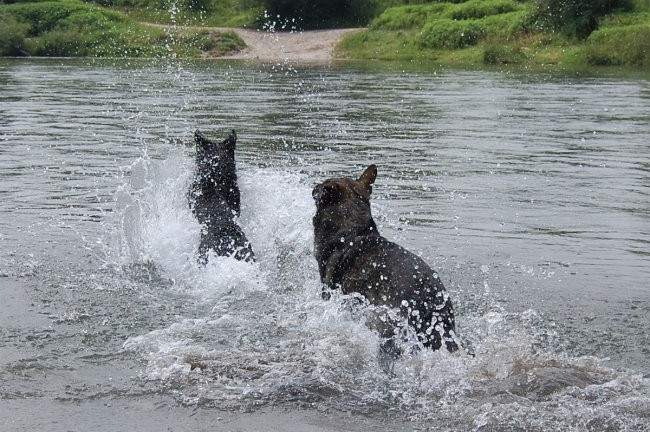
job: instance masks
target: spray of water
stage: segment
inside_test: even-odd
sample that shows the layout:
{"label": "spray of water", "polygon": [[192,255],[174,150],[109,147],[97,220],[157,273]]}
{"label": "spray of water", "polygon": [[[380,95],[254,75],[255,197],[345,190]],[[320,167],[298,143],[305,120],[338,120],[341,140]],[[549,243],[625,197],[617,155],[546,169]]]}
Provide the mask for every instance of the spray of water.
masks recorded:
{"label": "spray of water", "polygon": [[[123,348],[140,356],[147,362],[141,376],[156,391],[172,392],[181,404],[243,411],[266,405],[283,405],[354,411],[374,415],[404,415],[411,420],[431,424],[486,430],[508,422],[533,431],[560,420],[579,430],[582,425],[636,425],[645,421],[646,412],[624,411],[648,380],[633,374],[620,374],[603,366],[597,358],[573,358],[560,350],[561,339],[547,321],[534,310],[516,314],[502,310],[487,297],[479,312],[463,312],[458,318],[464,342],[472,347],[476,357],[417,349],[415,340],[407,354],[396,361],[386,361],[379,351],[380,338],[363,323],[373,311],[340,294],[322,302],[312,246],[310,179],[300,174],[249,165],[240,167],[240,185],[243,199],[240,223],[254,246],[258,260],[254,265],[216,256],[203,268],[196,259],[200,228],[192,216],[185,197],[193,166],[184,150],[176,148],[163,160],[153,160],[144,155],[130,167],[130,174],[116,196],[121,216],[116,253],[123,266],[135,262],[150,262],[162,279],[171,281],[160,295],[182,294],[202,305],[195,314],[181,316],[164,327],[127,339]],[[626,412],[615,420],[609,417],[613,409]],[[602,402],[619,408],[599,410]]]}
{"label": "spray of water", "polygon": [[[375,312],[354,299],[337,293],[328,301],[321,300],[318,272],[312,253],[313,178],[275,166],[262,168],[254,161],[238,165],[243,207],[239,221],[256,251],[257,263],[245,263],[226,257],[212,257],[205,267],[196,261],[201,228],[189,209],[186,194],[194,166],[188,149],[175,145],[175,138],[165,129],[167,154],[149,155],[147,141],[152,138],[146,129],[137,128],[144,153],[127,168],[117,193],[114,229],[109,234],[107,261],[114,263],[130,279],[144,280],[146,289],[155,290],[157,296],[195,304],[167,322],[124,340],[123,349],[142,359],[144,365],[138,377],[146,391],[170,394],[183,405],[241,411],[266,406],[311,408],[327,412],[356,412],[380,418],[402,416],[420,426],[444,430],[497,430],[505,425],[516,430],[544,430],[550,424],[564,424],[567,430],[638,429],[650,419],[647,393],[650,383],[640,374],[616,372],[603,366],[599,358],[570,356],[563,349],[563,342],[552,324],[533,309],[516,314],[505,310],[492,297],[487,277],[477,283],[469,302],[458,306],[458,329],[464,343],[476,356],[422,350],[413,339],[401,359],[393,360],[382,357],[379,348],[381,340],[365,323]],[[374,204],[379,224],[400,229],[403,224],[380,202]],[[170,60],[167,73],[174,79],[191,83],[180,65]],[[270,73],[298,74],[293,65],[278,65]],[[184,117],[177,112],[168,115],[170,123]],[[269,32],[274,33],[278,22],[269,20]],[[185,127],[184,136],[190,136],[192,127]],[[188,98],[181,106],[191,105]]]}

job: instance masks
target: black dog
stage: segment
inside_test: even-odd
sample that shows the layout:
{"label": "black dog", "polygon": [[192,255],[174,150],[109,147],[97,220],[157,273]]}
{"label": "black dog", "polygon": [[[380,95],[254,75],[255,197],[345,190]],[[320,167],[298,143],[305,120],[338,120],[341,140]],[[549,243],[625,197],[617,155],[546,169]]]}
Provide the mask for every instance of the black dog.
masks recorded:
{"label": "black dog", "polygon": [[[452,305],[438,276],[424,261],[412,253],[381,236],[372,217],[369,199],[377,173],[377,167],[371,164],[357,180],[342,178],[328,179],[314,188],[312,193],[317,209],[313,221],[315,233],[315,256],[318,262],[321,280],[325,285],[322,297],[329,298],[329,289],[341,289],[344,294],[359,293],[372,305],[389,307],[398,310],[415,330],[422,344],[435,350],[440,348],[443,341],[450,352],[459,349],[454,339],[454,317]],[[395,322],[379,330],[383,336],[393,341],[396,335]]]}
{"label": "black dog", "polygon": [[229,137],[220,143],[215,143],[204,137],[198,129],[194,136],[196,147],[196,169],[193,181],[188,194],[191,208],[198,220],[203,226],[199,251],[199,261],[205,265],[207,261],[208,250],[212,250],[219,256],[234,256],[237,260],[254,261],[254,254],[250,244],[244,233],[234,220],[240,213],[240,191],[238,187],[235,160],[235,149],[237,138],[234,130],[230,133]]}

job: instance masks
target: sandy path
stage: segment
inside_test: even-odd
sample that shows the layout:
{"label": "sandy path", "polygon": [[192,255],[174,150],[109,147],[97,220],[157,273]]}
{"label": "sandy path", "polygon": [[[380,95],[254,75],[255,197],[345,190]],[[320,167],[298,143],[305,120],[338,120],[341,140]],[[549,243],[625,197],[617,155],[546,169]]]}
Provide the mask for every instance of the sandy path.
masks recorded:
{"label": "sandy path", "polygon": [[295,32],[273,32],[236,28],[184,26],[143,23],[142,24],[169,29],[181,29],[204,30],[218,32],[234,31],[243,39],[247,46],[243,51],[223,55],[221,58],[247,59],[265,62],[282,62],[286,61],[309,62],[326,62],[332,59],[335,46],[342,40],[344,36],[361,29],[342,29]]}
{"label": "sandy path", "polygon": [[246,42],[247,48],[240,52],[227,55],[222,58],[230,58],[247,59],[263,61],[287,61],[310,62],[325,62],[332,59],[335,46],[341,41],[344,36],[352,32],[358,31],[358,29],[345,29],[310,31],[286,33],[282,32],[268,32],[245,29],[232,29]]}

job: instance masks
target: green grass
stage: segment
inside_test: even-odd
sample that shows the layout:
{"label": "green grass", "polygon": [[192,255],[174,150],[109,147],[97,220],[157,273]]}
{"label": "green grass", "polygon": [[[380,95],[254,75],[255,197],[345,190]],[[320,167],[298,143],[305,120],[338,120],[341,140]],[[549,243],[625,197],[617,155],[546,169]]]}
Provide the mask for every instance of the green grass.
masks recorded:
{"label": "green grass", "polygon": [[534,2],[506,0],[470,0],[462,3],[442,2],[394,7],[386,10],[374,20],[368,29],[347,37],[339,47],[338,54],[344,58],[433,62],[440,65],[470,67],[506,65],[537,69],[542,68],[568,69],[605,65],[612,66],[647,67],[650,63],[650,6],[646,9],[642,0],[638,1],[635,12],[620,12],[611,14],[599,20],[599,28],[584,41],[536,28],[532,19]]}
{"label": "green grass", "polygon": [[514,0],[471,0],[466,2],[449,6],[448,11],[445,15],[452,20],[474,20],[484,18],[489,16],[498,15],[515,11],[522,9]]}
{"label": "green grass", "polygon": [[[368,60],[384,60],[388,61],[397,60],[411,60],[416,58],[423,59],[435,59],[438,53],[428,50],[422,50],[420,46],[416,41],[415,32],[411,31],[398,31],[376,30],[374,31],[364,31],[352,34],[344,39],[337,48],[337,55],[341,57]],[[355,53],[350,56],[350,52]]]}
{"label": "green grass", "polygon": [[636,24],[632,25],[606,27],[592,33],[589,37],[584,48],[587,62],[592,65],[607,66],[617,66],[628,65],[642,67],[650,67],[650,24]]}
{"label": "green grass", "polygon": [[[340,58],[410,61],[471,68],[510,65],[525,68],[573,69],[588,66],[626,66],[646,70],[650,64],[650,0],[633,0],[634,10],[620,11],[599,18],[597,29],[584,40],[540,27],[535,20],[535,0],[471,0],[450,2],[414,0],[368,0],[378,15],[365,30],[349,35],[336,50]],[[148,57],[175,55],[181,57],[218,56],[226,52],[243,48],[245,43],[233,32],[216,32],[208,29],[166,30],[142,22],[201,26],[230,27],[254,26],[262,12],[261,0],[98,0],[94,2],[77,0],[13,0],[10,4],[0,3],[0,56],[24,55],[51,56]]]}
{"label": "green grass", "polygon": [[464,3],[455,3],[445,2],[403,6],[388,9],[372,22],[371,26],[365,31],[349,36],[339,47],[339,53],[344,57],[370,59],[389,59],[393,58],[403,60],[448,59],[454,63],[463,59],[469,60],[473,63],[482,56],[474,50],[453,53],[449,51],[460,51],[477,45],[485,41],[506,40],[513,38],[523,25],[526,15],[526,9],[522,5],[510,0],[471,0]]}
{"label": "green grass", "polygon": [[136,21],[141,21],[162,24],[193,25],[228,27],[253,27],[257,19],[263,12],[262,0],[95,0],[100,4],[114,8],[131,17]]}
{"label": "green grass", "polygon": [[[172,54],[183,57],[196,57],[206,52],[216,55],[220,55],[230,50],[242,48],[245,43],[232,32],[221,33],[202,30],[166,30],[138,23],[122,13],[76,0],[49,1],[16,3],[0,6],[0,42],[0,55],[12,55],[27,54],[36,56],[95,57],[149,57],[164,56]],[[12,39],[2,33],[14,35]]]}
{"label": "green grass", "polygon": [[371,23],[371,29],[378,30],[390,30],[394,31],[401,30],[409,30],[420,29],[428,22],[436,17],[440,16],[449,9],[449,4],[445,3],[434,3],[425,5],[395,7],[388,9],[378,17]]}

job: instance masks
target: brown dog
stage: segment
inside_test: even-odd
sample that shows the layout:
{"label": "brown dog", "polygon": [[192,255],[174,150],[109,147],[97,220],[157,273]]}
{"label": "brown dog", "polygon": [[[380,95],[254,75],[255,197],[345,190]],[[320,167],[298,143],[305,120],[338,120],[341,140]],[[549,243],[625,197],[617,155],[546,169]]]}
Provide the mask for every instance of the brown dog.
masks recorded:
{"label": "brown dog", "polygon": [[[316,186],[312,193],[317,209],[313,221],[315,233],[315,256],[318,262],[321,280],[326,286],[322,294],[325,299],[329,298],[329,290],[340,289],[345,294],[358,293],[364,296],[370,304],[398,309],[401,314],[415,330],[422,344],[435,350],[440,348],[443,341],[450,352],[459,349],[454,339],[454,317],[452,304],[438,275],[419,257],[381,236],[372,217],[369,198],[377,175],[377,167],[371,164],[357,180],[346,178],[331,178]],[[380,330],[383,337],[392,338],[396,337],[395,326]]]}

